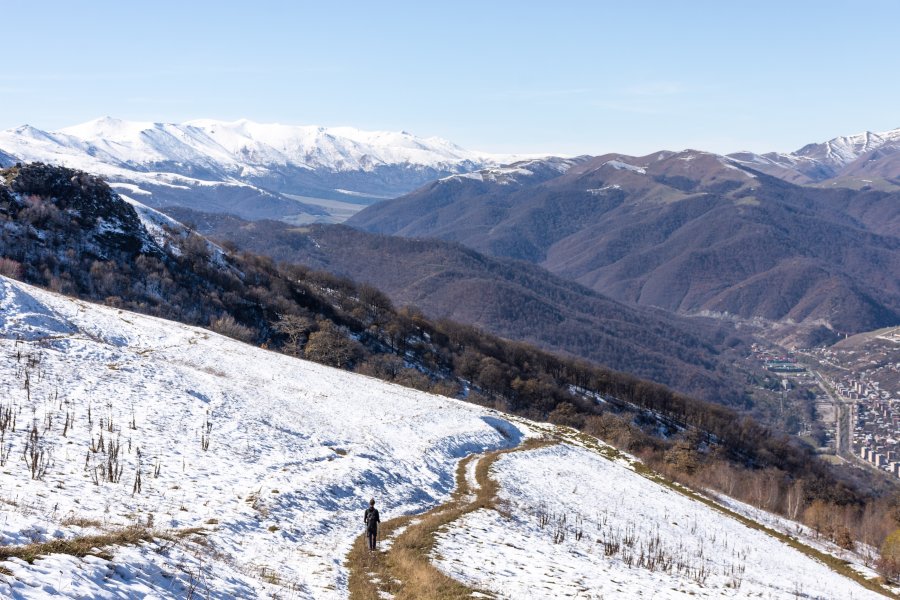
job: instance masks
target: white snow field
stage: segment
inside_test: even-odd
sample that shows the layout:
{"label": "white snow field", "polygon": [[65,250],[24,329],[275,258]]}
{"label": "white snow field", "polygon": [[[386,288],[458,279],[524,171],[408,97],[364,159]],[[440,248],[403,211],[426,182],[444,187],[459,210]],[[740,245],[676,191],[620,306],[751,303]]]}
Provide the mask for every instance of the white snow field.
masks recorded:
{"label": "white snow field", "polygon": [[[162,530],[203,527],[203,535],[114,549],[114,561],[55,554],[29,564],[16,558],[2,563],[13,576],[0,575],[0,598],[43,598],[54,595],[88,598],[177,597],[243,598],[247,597],[346,598],[344,558],[362,525],[362,512],[372,495],[386,517],[425,509],[448,498],[458,459],[471,452],[504,446],[512,428],[490,411],[458,401],[419,392],[249,346],[201,329],[80,302],[0,277],[0,408],[13,409],[17,431],[5,428],[0,473],[0,544],[20,544],[99,533],[136,523]],[[34,480],[22,455],[33,423],[48,458],[44,477]],[[106,482],[99,465],[109,465],[109,444],[118,445],[119,482]],[[141,469],[141,492],[133,491],[137,470]],[[107,451],[96,451],[101,433]]]}
{"label": "white snow field", "polygon": [[535,450],[511,453],[500,458],[491,472],[500,483],[500,498],[507,503],[508,516],[492,510],[479,510],[457,521],[441,534],[435,551],[438,567],[450,576],[503,598],[726,598],[815,598],[841,600],[883,598],[777,539],[741,523],[708,506],[635,473],[626,460],[610,460],[589,449],[563,444]]}
{"label": "white snow field", "polygon": [[[0,547],[78,538],[139,525],[159,533],[152,541],[103,548],[107,556],[44,555],[30,564],[17,558],[0,562],[0,598],[347,598],[345,555],[361,529],[363,508],[369,497],[376,497],[384,519],[424,510],[449,498],[458,460],[469,453],[507,446],[553,427],[523,422],[476,406],[403,388],[246,345],[198,328],[77,301],[0,277]],[[628,458],[609,459],[595,451],[567,444],[506,455],[493,468],[512,518],[493,511],[477,511],[442,532],[434,559],[448,574],[505,598],[617,598],[718,597],[862,599],[879,597],[784,544],[635,472]]]}

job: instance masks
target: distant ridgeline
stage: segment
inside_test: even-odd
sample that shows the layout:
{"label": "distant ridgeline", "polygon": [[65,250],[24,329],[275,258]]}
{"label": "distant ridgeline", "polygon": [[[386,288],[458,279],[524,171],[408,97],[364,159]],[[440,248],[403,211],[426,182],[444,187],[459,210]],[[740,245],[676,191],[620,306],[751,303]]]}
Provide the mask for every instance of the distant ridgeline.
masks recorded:
{"label": "distant ridgeline", "polygon": [[354,370],[400,384],[483,403],[529,417],[577,427],[641,455],[649,465],[689,476],[714,488],[724,468],[745,483],[761,482],[779,489],[801,484],[806,499],[859,507],[871,490],[844,482],[800,444],[772,432],[731,409],[691,398],[635,377],[491,336],[477,329],[448,321],[432,322],[412,309],[396,309],[385,295],[373,287],[248,253],[228,252],[165,216],[121,200],[102,180],[65,168],[31,164],[0,171],[0,273],[73,296],[189,324],[206,326],[219,333],[340,368]]}
{"label": "distant ridgeline", "polygon": [[699,151],[659,152],[641,157],[611,154],[584,160],[548,178],[529,165],[509,168],[502,177],[496,169],[441,179],[402,197],[369,206],[349,219],[346,224],[374,233],[454,241],[492,256],[526,260],[622,302],[658,307],[686,315],[702,314],[752,323],[765,322],[786,345],[805,346],[837,341],[842,336],[900,324],[900,146],[893,152],[893,176],[879,187],[850,188],[846,180],[822,180],[813,185],[797,185],[762,172],[764,158],[740,160]]}

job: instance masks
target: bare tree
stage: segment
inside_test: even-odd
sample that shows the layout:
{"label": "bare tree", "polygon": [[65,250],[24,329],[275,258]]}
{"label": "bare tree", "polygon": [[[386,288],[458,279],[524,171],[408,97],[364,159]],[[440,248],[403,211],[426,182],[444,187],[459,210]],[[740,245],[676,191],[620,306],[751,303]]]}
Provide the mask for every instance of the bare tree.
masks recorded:
{"label": "bare tree", "polygon": [[315,324],[313,320],[307,316],[291,314],[283,314],[279,316],[279,320],[273,324],[274,329],[287,337],[287,343],[284,348],[287,354],[299,355],[301,352],[311,331],[315,328]]}
{"label": "bare tree", "polygon": [[319,330],[310,334],[304,351],[305,357],[311,360],[339,368],[344,368],[349,366],[362,355],[362,348],[359,343],[343,334],[335,325],[327,321],[321,321]]}

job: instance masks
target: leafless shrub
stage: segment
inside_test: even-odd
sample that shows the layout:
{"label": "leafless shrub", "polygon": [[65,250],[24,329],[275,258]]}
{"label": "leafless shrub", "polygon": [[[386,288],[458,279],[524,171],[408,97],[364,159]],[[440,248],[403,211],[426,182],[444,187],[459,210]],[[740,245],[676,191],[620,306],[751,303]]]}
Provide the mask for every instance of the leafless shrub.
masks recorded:
{"label": "leafless shrub", "polygon": [[[136,494],[141,493],[142,487],[142,468],[140,456],[138,458],[136,469],[135,478],[132,491],[132,497]],[[141,453],[138,449],[138,455]]]}
{"label": "leafless shrub", "polygon": [[10,403],[4,406],[0,406],[0,432],[4,432],[8,429],[15,433],[15,425],[16,413],[14,404]]}
{"label": "leafless shrub", "polygon": [[64,426],[62,434],[63,437],[67,437],[68,430],[74,425],[74,415],[67,411],[66,412]]}
{"label": "leafless shrub", "polygon": [[726,586],[735,590],[740,589],[743,581],[746,565],[742,562],[738,564],[730,564],[725,567],[725,575],[727,578]]}
{"label": "leafless shrub", "polygon": [[212,423],[209,419],[209,415],[207,412],[201,432],[201,447],[203,451],[207,451],[209,447],[210,441],[210,436],[212,428]]}
{"label": "leafless shrub", "polygon": [[29,435],[24,448],[23,457],[33,480],[38,480],[43,478],[49,468],[51,461],[50,449],[44,446],[36,423],[35,422]]}
{"label": "leafless shrub", "polygon": [[17,261],[4,257],[0,259],[0,275],[15,279],[21,279],[23,271],[22,265]]}
{"label": "leafless shrub", "polygon": [[12,443],[6,444],[5,439],[5,430],[0,430],[0,466],[5,466],[8,461],[10,453],[11,453]]}
{"label": "leafless shrub", "polygon": [[255,332],[250,328],[242,325],[235,320],[233,316],[226,314],[217,318],[213,318],[210,323],[210,329],[222,335],[245,342],[251,342],[255,337]]}

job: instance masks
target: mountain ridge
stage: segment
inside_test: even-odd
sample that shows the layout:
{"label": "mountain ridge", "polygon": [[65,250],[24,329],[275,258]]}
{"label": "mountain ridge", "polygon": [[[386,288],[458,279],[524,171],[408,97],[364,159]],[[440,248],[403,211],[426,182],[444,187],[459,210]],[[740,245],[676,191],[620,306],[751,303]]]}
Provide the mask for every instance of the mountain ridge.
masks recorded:
{"label": "mountain ridge", "polygon": [[[834,337],[836,332],[857,332],[892,324],[900,317],[900,290],[891,274],[900,272],[900,219],[897,208],[898,193],[869,190],[823,189],[796,185],[753,169],[730,158],[700,151],[660,152],[639,158],[614,153],[584,160],[557,177],[515,188],[457,176],[425,186],[406,196],[369,207],[348,219],[347,224],[370,232],[408,237],[433,237],[461,243],[490,255],[526,260],[623,302],[651,305],[683,313],[730,314],[743,319],[761,318],[775,322],[808,324],[814,338]],[[767,300],[765,289],[781,289]]]}
{"label": "mountain ridge", "polygon": [[382,199],[397,196],[439,177],[514,160],[515,156],[469,151],[439,137],[420,138],[406,132],[370,131],[347,127],[294,126],[258,123],[244,119],[230,122],[202,118],[180,124],[130,121],[104,117],[49,133],[28,125],[0,132],[0,162],[37,161],[65,165],[103,176],[121,192],[140,195],[144,203],[154,206],[183,205],[197,209],[232,212],[248,218],[283,218],[305,221],[330,218],[327,208],[309,202],[315,200],[339,200],[359,206]]}
{"label": "mountain ridge", "polygon": [[[828,184],[853,185],[851,180],[876,175],[885,178],[895,185],[900,185],[896,179],[900,173],[900,128],[877,133],[869,131],[847,136],[839,136],[823,142],[810,143],[793,152],[786,153],[772,152],[759,154],[745,151],[729,154],[729,158],[747,166],[794,183],[805,184]],[[881,171],[887,162],[891,168],[889,174]]]}

